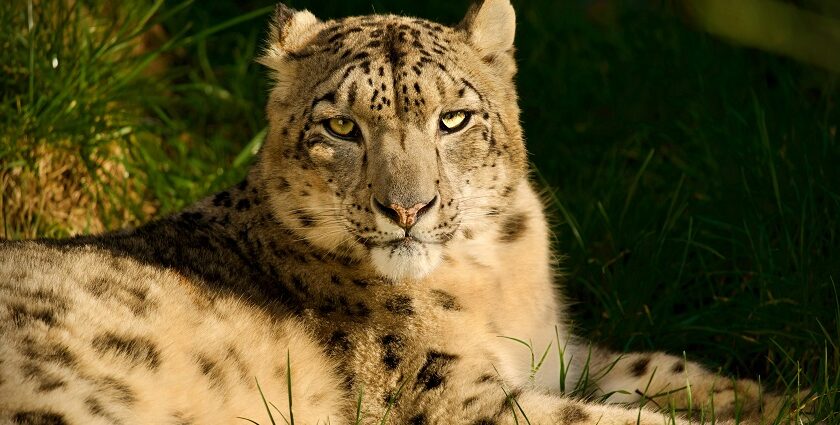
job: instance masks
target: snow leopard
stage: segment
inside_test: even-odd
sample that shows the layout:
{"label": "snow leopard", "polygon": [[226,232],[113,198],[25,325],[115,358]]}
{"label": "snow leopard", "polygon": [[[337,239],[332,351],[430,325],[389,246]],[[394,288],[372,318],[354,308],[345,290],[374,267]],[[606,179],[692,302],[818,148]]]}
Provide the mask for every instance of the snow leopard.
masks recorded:
{"label": "snow leopard", "polygon": [[[776,416],[780,398],[764,394],[757,382],[722,377],[694,362],[662,352],[618,353],[599,348],[572,334],[543,202],[530,180],[515,82],[515,14],[509,0],[485,0],[472,3],[460,24],[450,26],[417,18],[379,14],[321,21],[308,11],[277,5],[260,61],[273,78],[267,105],[268,133],[252,168],[241,183],[208,197],[178,213],[132,229],[72,238],[1,242],[0,255],[0,424],[213,424],[286,422],[308,424],[554,424],[605,425],[687,423],[693,418],[756,420]],[[562,390],[584,383],[590,390],[590,399],[571,397]]]}

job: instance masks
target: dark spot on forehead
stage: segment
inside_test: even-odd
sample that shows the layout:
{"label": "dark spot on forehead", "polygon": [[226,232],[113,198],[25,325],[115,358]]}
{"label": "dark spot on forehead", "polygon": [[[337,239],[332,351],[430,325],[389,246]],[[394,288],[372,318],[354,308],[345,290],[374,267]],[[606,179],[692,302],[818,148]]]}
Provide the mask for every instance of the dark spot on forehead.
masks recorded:
{"label": "dark spot on forehead", "polygon": [[358,88],[357,84],[354,80],[350,86],[348,90],[348,94],[347,99],[348,103],[352,106],[355,103],[357,95]]}
{"label": "dark spot on forehead", "polygon": [[[346,79],[352,72],[354,69],[355,71],[356,66],[354,63],[346,68],[342,76],[342,80]],[[348,53],[349,55],[349,51],[345,53]]]}
{"label": "dark spot on forehead", "polygon": [[[355,55],[354,55],[352,59],[355,61],[356,60],[360,60],[368,58],[371,55],[367,52],[360,52]],[[366,72],[369,72],[369,68],[368,69]],[[369,67],[369,63],[368,62],[368,67]]]}

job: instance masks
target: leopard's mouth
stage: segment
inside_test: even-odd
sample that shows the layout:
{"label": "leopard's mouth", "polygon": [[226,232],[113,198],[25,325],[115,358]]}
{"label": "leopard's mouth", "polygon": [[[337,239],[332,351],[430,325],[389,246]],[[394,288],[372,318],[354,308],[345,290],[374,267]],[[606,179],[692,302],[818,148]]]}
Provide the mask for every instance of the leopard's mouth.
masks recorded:
{"label": "leopard's mouth", "polygon": [[416,236],[410,234],[400,238],[394,239],[383,242],[381,246],[385,247],[398,248],[409,248],[416,245],[421,244],[439,244],[442,242],[431,240],[424,240]]}
{"label": "leopard's mouth", "polygon": [[402,238],[384,242],[382,245],[383,247],[387,247],[399,249],[401,248],[410,249],[411,247],[423,242],[410,235]]}
{"label": "leopard's mouth", "polygon": [[451,235],[447,234],[447,237],[442,239],[436,239],[424,238],[420,236],[409,233],[403,236],[389,238],[377,237],[370,237],[356,236],[357,241],[369,249],[377,248],[396,249],[402,248],[409,249],[413,247],[429,245],[442,245],[446,240],[451,239]]}
{"label": "leopard's mouth", "polygon": [[396,281],[407,278],[416,279],[424,277],[437,267],[441,260],[442,250],[442,243],[438,241],[425,241],[412,236],[405,237],[384,241],[374,245],[370,249],[371,257],[373,264],[381,274]]}

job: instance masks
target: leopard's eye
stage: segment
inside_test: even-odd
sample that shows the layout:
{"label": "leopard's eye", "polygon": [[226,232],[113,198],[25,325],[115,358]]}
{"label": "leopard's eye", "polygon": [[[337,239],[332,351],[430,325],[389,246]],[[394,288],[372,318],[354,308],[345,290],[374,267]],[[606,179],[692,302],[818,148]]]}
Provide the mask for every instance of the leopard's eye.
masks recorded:
{"label": "leopard's eye", "polygon": [[338,138],[343,139],[350,140],[358,138],[359,134],[358,126],[351,120],[344,118],[334,118],[327,120],[324,124],[324,126],[330,134]]}
{"label": "leopard's eye", "polygon": [[440,122],[440,130],[446,133],[453,133],[465,127],[469,120],[471,115],[470,112],[459,110],[445,113],[441,115]]}

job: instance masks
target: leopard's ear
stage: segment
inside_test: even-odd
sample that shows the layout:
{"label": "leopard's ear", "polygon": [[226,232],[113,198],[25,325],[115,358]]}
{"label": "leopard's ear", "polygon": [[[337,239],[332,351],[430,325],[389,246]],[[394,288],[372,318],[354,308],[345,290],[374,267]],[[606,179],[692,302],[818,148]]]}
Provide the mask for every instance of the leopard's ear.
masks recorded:
{"label": "leopard's ear", "polygon": [[322,28],[323,23],[307,10],[299,11],[292,9],[279,2],[275,8],[273,17],[269,27],[268,38],[264,53],[258,61],[271,68],[289,54],[293,54],[304,48],[308,43]]}
{"label": "leopard's ear", "polygon": [[466,32],[471,43],[481,54],[485,58],[491,58],[495,56],[512,54],[515,31],[515,12],[509,0],[475,0],[469,9],[465,17],[458,27]]}

